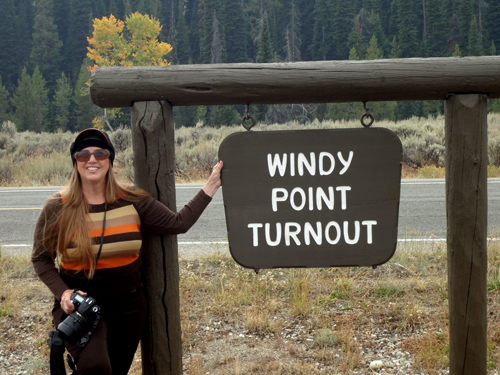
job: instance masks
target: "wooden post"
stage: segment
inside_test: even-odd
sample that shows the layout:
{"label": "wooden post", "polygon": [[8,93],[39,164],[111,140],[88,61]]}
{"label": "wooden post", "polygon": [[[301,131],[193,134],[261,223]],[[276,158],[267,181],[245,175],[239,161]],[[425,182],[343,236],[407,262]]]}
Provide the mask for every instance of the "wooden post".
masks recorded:
{"label": "wooden post", "polygon": [[[145,235],[143,241],[142,266],[144,289],[148,303],[148,312],[146,325],[142,340],[142,363],[144,375],[182,375],[182,349],[179,300],[179,272],[177,240],[176,236],[161,236]],[[174,168],[174,127],[172,107],[167,101],[150,101],[148,102],[136,102],[132,108],[132,134],[134,154],[135,183],[171,209],[176,212]]]}
{"label": "wooden post", "polygon": [[485,95],[473,94],[452,96],[446,101],[445,119],[446,157],[447,235],[448,257],[448,292],[450,323],[450,375],[485,375],[487,360],[487,315],[486,311],[487,303],[486,283],[487,267],[487,166],[488,162],[487,149],[487,99]]}

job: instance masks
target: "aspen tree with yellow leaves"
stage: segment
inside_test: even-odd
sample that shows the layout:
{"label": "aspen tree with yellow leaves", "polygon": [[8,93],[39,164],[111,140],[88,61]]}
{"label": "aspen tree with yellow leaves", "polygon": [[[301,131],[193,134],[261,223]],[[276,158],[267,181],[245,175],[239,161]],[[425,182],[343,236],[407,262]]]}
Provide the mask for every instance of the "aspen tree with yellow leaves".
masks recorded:
{"label": "aspen tree with yellow leaves", "polygon": [[[112,16],[94,19],[92,37],[87,38],[89,44],[87,56],[95,63],[88,68],[91,72],[100,67],[125,66],[154,66],[171,65],[164,57],[172,50],[171,45],[158,40],[162,26],[157,19],[136,12],[127,17],[124,22]],[[104,115],[94,118],[93,123],[95,127],[103,128],[105,122],[112,132],[113,130],[108,120],[121,116],[119,109],[104,110]]]}

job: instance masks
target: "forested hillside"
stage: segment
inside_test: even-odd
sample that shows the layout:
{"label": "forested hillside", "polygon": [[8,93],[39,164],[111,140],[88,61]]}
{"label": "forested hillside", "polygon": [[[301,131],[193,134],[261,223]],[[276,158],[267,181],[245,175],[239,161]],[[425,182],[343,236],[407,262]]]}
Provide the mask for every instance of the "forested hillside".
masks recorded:
{"label": "forested hillside", "polygon": [[[500,0],[0,0],[0,124],[7,119],[13,121],[19,130],[47,131],[66,130],[75,131],[92,125],[93,119],[103,115],[103,110],[92,105],[88,93],[89,67],[95,63],[87,58],[88,37],[92,36],[94,19],[112,15],[123,21],[134,12],[150,15],[163,25],[158,41],[169,43],[173,50],[163,57],[172,64],[191,64],[363,59],[452,56],[496,55],[500,46]],[[254,106],[253,113],[260,121],[281,122],[294,118],[300,120],[353,118],[359,116],[362,106],[353,104]],[[241,118],[242,107],[176,107],[176,125],[193,126],[199,122],[216,126],[233,123]],[[427,116],[442,112],[442,102],[386,102],[375,103],[370,107],[377,118],[398,120],[414,116]],[[111,127],[129,123],[129,110],[123,110],[121,117],[111,118]],[[490,110],[500,111],[500,102],[490,100]]]}

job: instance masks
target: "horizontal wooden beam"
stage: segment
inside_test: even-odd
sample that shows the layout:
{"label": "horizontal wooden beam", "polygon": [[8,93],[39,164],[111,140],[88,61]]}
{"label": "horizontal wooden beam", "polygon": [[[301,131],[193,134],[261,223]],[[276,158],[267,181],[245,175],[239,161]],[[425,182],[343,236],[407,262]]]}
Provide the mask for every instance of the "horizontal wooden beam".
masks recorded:
{"label": "horizontal wooden beam", "polygon": [[173,106],[204,105],[314,103],[407,100],[445,100],[450,93],[483,93],[492,98],[500,98],[500,56],[458,58],[422,58],[355,61],[325,61],[261,64],[252,63],[204,65],[179,65],[147,67],[119,67],[99,68],[92,73],[90,91],[93,102],[102,108],[128,107],[137,101],[168,100]]}

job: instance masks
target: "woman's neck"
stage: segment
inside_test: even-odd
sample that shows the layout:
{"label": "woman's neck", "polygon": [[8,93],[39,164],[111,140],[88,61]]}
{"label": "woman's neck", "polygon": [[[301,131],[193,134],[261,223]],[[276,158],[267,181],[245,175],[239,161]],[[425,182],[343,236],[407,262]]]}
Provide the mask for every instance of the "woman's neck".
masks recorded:
{"label": "woman's neck", "polygon": [[86,202],[90,204],[104,204],[106,195],[105,192],[105,183],[100,183],[98,184],[86,184],[82,185],[82,189],[84,197]]}

